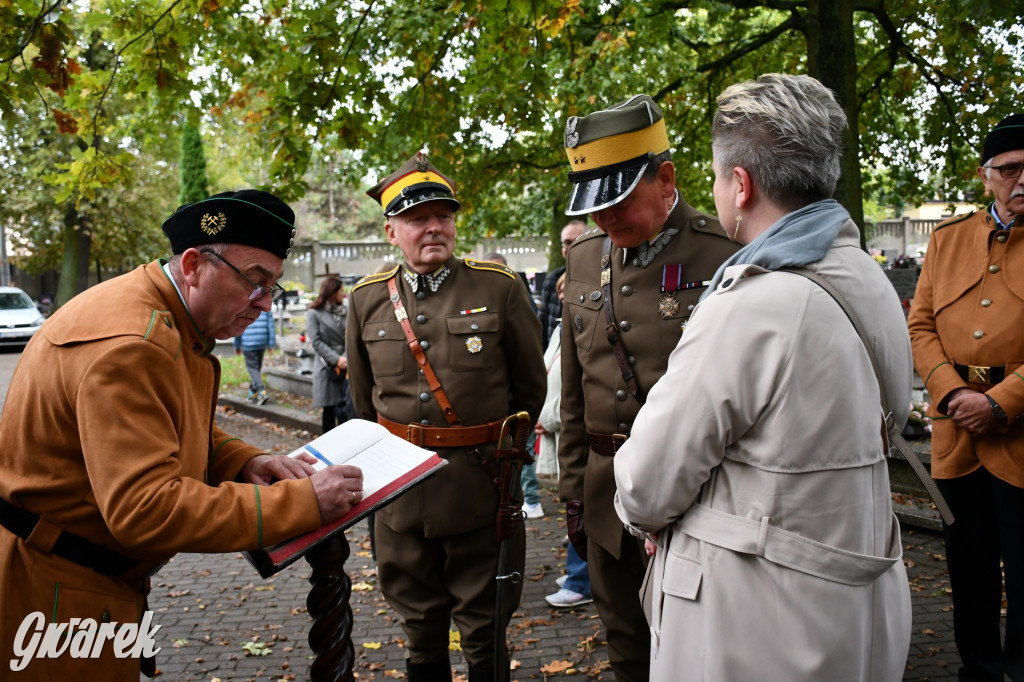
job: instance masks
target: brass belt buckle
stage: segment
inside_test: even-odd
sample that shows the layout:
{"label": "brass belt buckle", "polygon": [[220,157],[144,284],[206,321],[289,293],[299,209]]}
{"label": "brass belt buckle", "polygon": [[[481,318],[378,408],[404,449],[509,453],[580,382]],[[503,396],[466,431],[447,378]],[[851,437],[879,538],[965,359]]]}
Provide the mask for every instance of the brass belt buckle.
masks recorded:
{"label": "brass belt buckle", "polygon": [[981,383],[990,383],[990,366],[978,366],[968,365],[968,380],[972,382]]}
{"label": "brass belt buckle", "polygon": [[612,433],[611,436],[612,445],[613,449],[613,453],[617,453],[617,450],[625,443],[628,438],[626,434]]}
{"label": "brass belt buckle", "polygon": [[424,429],[422,425],[411,423],[407,425],[407,441],[418,446],[422,446],[424,441]]}

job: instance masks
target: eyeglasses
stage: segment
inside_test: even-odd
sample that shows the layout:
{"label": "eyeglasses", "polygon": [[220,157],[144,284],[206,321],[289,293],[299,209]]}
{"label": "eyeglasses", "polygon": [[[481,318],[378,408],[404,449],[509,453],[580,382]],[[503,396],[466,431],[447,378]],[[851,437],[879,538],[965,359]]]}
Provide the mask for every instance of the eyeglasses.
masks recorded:
{"label": "eyeglasses", "polygon": [[228,261],[225,257],[210,249],[201,249],[200,253],[209,254],[215,256],[244,278],[249,285],[253,287],[253,291],[249,294],[248,299],[251,301],[256,301],[270,293],[272,301],[277,301],[286,291],[277,283],[270,287],[256,284],[238,268]]}
{"label": "eyeglasses", "polygon": [[1015,162],[996,166],[990,166],[986,167],[998,171],[1000,176],[1005,179],[1015,179],[1021,176],[1021,175],[1024,170],[1024,162]]}

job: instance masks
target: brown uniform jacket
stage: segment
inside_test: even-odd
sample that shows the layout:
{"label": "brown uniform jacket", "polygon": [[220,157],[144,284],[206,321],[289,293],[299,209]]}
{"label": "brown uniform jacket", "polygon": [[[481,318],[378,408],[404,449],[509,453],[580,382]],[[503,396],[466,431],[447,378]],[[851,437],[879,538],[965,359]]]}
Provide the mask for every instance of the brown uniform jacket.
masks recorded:
{"label": "brown uniform jacket", "polygon": [[[232,482],[246,462],[262,451],[226,434],[213,423],[220,375],[219,362],[210,353],[215,343],[198,332],[173,284],[157,261],[81,293],[49,319],[28,345],[13,375],[0,424],[0,497],[39,516],[48,523],[141,562],[139,569],[120,577],[109,577],[49,553],[45,537],[28,543],[0,526],[0,657],[7,666],[15,631],[27,613],[42,611],[49,622],[67,623],[71,617],[138,623],[142,605],[142,583],[138,576],[180,552],[223,552],[258,548],[319,527],[320,517],[310,480],[285,481],[270,487]],[[65,672],[80,664],[95,673],[97,661],[64,656],[49,662],[36,660],[29,667],[56,665],[45,670]],[[126,659],[112,665],[133,665],[137,680],[139,660]]]}
{"label": "brown uniform jacket", "polygon": [[[593,230],[579,238],[569,249],[562,323],[562,428],[559,441],[560,493],[563,500],[583,499],[586,535],[616,557],[620,557],[623,526],[613,507],[615,484],[612,458],[590,451],[586,434],[628,434],[641,404],[627,393],[627,388],[607,338],[607,318],[602,306],[601,289],[602,251],[605,235],[599,230]],[[639,389],[646,394],[666,370],[668,358],[681,336],[682,326],[706,287],[700,286],[674,293],[679,311],[666,318],[660,313],[662,277],[665,265],[681,265],[683,284],[710,280],[719,266],[740,247],[727,238],[716,218],[696,211],[680,196],[663,229],[680,230],[646,268],[627,262],[624,266],[622,248],[611,248],[611,293],[614,313],[626,354],[631,358]],[[685,385],[678,390],[685,396]]]}
{"label": "brown uniform jacket", "polygon": [[[501,265],[450,258],[450,272],[437,290],[418,298],[401,274],[387,273],[362,279],[350,292],[347,331],[348,374],[355,408],[362,418],[376,420],[378,414],[394,422],[446,427],[442,411],[412,355],[389,296],[387,281],[393,274],[413,329],[462,426],[475,426],[498,420],[518,411],[526,411],[534,424],[544,400],[547,385],[540,338],[540,321],[531,307],[526,287],[515,272]],[[497,489],[480,461],[480,454],[493,462],[493,444],[468,448],[441,448],[438,453],[450,463],[437,474],[380,511],[377,517],[398,532],[421,531],[427,537],[439,537],[466,532],[495,522],[498,499]]]}
{"label": "brown uniform jacket", "polygon": [[[931,398],[930,414],[933,418],[931,473],[937,478],[954,478],[968,474],[982,465],[997,477],[1018,487],[1024,487],[1024,424],[1015,421],[1024,411],[1024,227],[997,231],[995,221],[986,209],[955,217],[937,226],[933,231],[908,320],[915,366]],[[1005,412],[1012,425],[1007,433],[975,437],[943,416],[949,393],[963,386],[989,394]],[[1005,378],[997,383],[967,383],[956,371],[954,364],[1005,367]]]}

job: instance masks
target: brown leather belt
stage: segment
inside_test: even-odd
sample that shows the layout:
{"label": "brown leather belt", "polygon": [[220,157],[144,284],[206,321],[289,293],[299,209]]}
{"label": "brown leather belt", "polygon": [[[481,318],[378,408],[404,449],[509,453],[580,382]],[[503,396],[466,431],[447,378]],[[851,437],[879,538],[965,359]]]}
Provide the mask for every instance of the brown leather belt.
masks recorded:
{"label": "brown leather belt", "polygon": [[464,447],[496,442],[499,438],[504,420],[500,420],[477,426],[459,426],[441,427],[427,426],[419,424],[404,424],[391,421],[378,414],[377,421],[395,435],[416,445],[424,447]]}
{"label": "brown leather belt", "polygon": [[954,364],[954,368],[963,380],[970,383],[976,383],[993,384],[1001,382],[1005,377],[1005,366],[992,367]]}
{"label": "brown leather belt", "polygon": [[587,436],[590,447],[594,452],[600,455],[612,457],[616,452],[626,441],[629,436],[622,434],[595,434],[587,431]]}

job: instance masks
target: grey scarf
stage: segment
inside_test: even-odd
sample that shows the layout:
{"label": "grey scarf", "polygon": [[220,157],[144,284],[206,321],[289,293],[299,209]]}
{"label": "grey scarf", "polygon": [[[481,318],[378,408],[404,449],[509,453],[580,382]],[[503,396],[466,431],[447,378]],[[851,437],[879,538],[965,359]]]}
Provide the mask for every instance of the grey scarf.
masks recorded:
{"label": "grey scarf", "polygon": [[753,264],[772,270],[788,267],[802,266],[819,261],[825,256],[842,226],[850,217],[846,209],[831,198],[810,204],[785,215],[754,240],[742,248],[720,266],[700,300],[703,300],[717,288],[727,267],[738,264]]}

